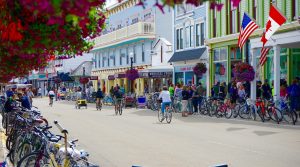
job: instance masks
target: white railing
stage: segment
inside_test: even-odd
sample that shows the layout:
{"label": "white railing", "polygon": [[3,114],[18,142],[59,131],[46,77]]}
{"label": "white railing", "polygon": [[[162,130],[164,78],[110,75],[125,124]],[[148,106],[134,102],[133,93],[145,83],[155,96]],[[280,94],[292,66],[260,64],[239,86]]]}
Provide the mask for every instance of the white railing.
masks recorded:
{"label": "white railing", "polygon": [[97,37],[94,39],[95,45],[95,47],[99,47],[111,44],[124,40],[129,39],[136,36],[142,36],[146,37],[148,36],[152,38],[154,37],[155,33],[155,28],[154,23],[150,22],[141,22],[134,24],[120,29],[101,36]]}

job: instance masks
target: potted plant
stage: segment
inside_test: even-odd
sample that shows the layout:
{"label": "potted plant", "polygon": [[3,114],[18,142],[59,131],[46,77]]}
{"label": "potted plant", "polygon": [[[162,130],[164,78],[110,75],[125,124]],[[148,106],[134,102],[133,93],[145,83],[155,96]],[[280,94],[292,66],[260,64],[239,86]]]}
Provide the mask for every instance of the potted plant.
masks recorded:
{"label": "potted plant", "polygon": [[247,63],[239,63],[237,64],[236,64],[234,69],[233,70],[233,74],[235,79],[240,82],[247,81],[253,81],[255,76],[255,72],[252,66]]}
{"label": "potted plant", "polygon": [[203,74],[206,73],[207,69],[207,68],[205,64],[206,63],[198,63],[193,67],[193,71],[195,75],[201,78],[202,78]]}
{"label": "potted plant", "polygon": [[128,80],[134,80],[138,78],[139,78],[138,70],[134,69],[130,69],[126,71],[125,75]]}
{"label": "potted plant", "polygon": [[89,82],[89,78],[87,77],[81,77],[79,80],[81,84],[87,84]]}

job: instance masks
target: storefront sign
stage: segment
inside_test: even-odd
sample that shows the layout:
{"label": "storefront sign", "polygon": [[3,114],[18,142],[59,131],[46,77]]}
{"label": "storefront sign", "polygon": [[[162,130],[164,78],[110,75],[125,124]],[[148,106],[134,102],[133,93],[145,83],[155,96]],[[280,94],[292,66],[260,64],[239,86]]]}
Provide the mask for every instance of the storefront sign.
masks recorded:
{"label": "storefront sign", "polygon": [[108,78],[108,80],[114,80],[115,78],[115,76],[113,75],[109,75]]}
{"label": "storefront sign", "polygon": [[172,78],[172,74],[174,73],[171,72],[140,72],[139,74],[140,78]]}
{"label": "storefront sign", "polygon": [[177,66],[179,67],[175,67],[175,71],[178,72],[192,71],[193,71],[193,66]]}
{"label": "storefront sign", "polygon": [[115,74],[114,77],[117,78],[125,78],[125,73],[117,73],[119,74]]}
{"label": "storefront sign", "polygon": [[90,76],[90,80],[98,80],[98,76]]}

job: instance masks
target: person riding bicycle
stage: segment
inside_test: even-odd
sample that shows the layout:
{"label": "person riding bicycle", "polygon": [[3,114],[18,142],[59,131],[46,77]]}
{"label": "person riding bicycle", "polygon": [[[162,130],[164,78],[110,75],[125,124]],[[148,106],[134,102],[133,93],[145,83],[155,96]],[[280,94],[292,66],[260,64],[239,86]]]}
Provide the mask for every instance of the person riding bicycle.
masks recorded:
{"label": "person riding bicycle", "polygon": [[161,93],[160,94],[158,99],[162,99],[162,100],[161,110],[163,115],[164,117],[164,113],[165,107],[166,105],[170,105],[171,104],[171,100],[170,93],[168,90],[167,86],[163,86],[163,89]]}
{"label": "person riding bicycle", "polygon": [[103,99],[103,93],[100,88],[99,88],[97,92],[96,93],[96,104],[99,105],[101,104],[101,99]]}
{"label": "person riding bicycle", "polygon": [[123,96],[122,92],[116,87],[115,86],[113,95],[115,99],[115,110],[117,106],[118,103],[120,106]]}
{"label": "person riding bicycle", "polygon": [[52,89],[48,92],[49,100],[49,106],[51,102],[51,100],[53,104],[53,99],[55,95],[54,91]]}

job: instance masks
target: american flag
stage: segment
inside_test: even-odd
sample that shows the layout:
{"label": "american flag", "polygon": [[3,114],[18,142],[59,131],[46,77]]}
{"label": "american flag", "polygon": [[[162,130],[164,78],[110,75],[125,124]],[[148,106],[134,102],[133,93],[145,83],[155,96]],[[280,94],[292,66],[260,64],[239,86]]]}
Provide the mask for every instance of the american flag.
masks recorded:
{"label": "american flag", "polygon": [[244,14],[242,24],[239,37],[238,40],[238,44],[241,49],[245,43],[250,35],[258,28],[258,25],[253,21],[252,20],[245,12]]}
{"label": "american flag", "polygon": [[260,63],[261,66],[263,66],[267,59],[267,54],[270,49],[271,48],[265,48],[264,46],[261,50]]}

